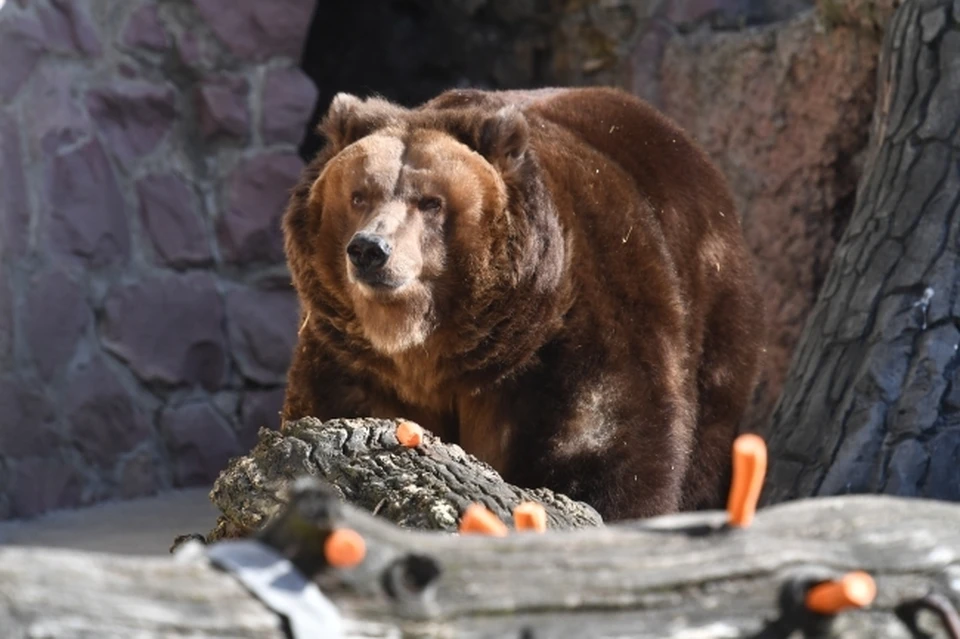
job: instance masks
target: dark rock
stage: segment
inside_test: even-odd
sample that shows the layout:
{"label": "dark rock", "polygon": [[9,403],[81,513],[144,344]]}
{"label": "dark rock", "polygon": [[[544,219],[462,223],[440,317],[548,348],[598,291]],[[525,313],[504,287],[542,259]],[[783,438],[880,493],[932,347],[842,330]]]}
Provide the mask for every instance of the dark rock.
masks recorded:
{"label": "dark rock", "polygon": [[666,4],[665,18],[678,25],[684,25],[694,23],[712,14],[728,9],[736,10],[739,0],[672,0]]}
{"label": "dark rock", "polygon": [[231,348],[240,372],[247,378],[263,385],[283,385],[296,340],[298,315],[298,300],[293,290],[258,290],[249,288],[231,290],[226,296],[227,325]]}
{"label": "dark rock", "polygon": [[46,2],[36,2],[37,10],[43,30],[45,43],[50,50],[62,53],[84,53],[90,55],[99,55],[102,50],[98,35],[88,12],[90,3],[86,0],[50,0]]}
{"label": "dark rock", "polygon": [[630,69],[626,89],[656,105],[660,103],[659,81],[660,67],[659,62],[662,58],[667,43],[672,36],[672,27],[659,20],[653,20],[644,34],[640,37],[629,56],[629,63]]}
{"label": "dark rock", "polygon": [[186,66],[192,69],[196,69],[201,67],[205,61],[204,48],[202,41],[198,38],[196,33],[188,29],[182,29],[176,33],[175,38],[177,52],[181,62]]}
{"label": "dark rock", "polygon": [[262,391],[248,391],[244,393],[241,405],[239,430],[238,434],[240,444],[244,450],[251,450],[258,440],[258,432],[260,428],[278,430],[281,424],[280,414],[282,409],[286,391],[282,388],[272,390]]}
{"label": "dark rock", "polygon": [[298,59],[308,30],[316,3],[312,0],[274,0],[270,2],[252,2],[238,3],[231,0],[193,0],[200,14],[221,42],[232,52],[240,58],[258,60],[281,56]]}
{"label": "dark rock", "polygon": [[250,116],[248,104],[249,85],[244,77],[222,77],[212,80],[208,80],[201,84],[197,91],[198,103],[198,116],[201,133],[207,138],[222,134],[243,140],[248,134],[250,126]]}
{"label": "dark rock", "polygon": [[265,153],[244,160],[237,166],[227,180],[227,203],[226,210],[218,222],[217,233],[225,259],[232,262],[265,262],[280,263],[284,261],[281,220],[291,190],[298,180],[304,162],[295,153]]}
{"label": "dark rock", "polygon": [[20,324],[38,370],[43,380],[50,380],[54,374],[71,360],[79,341],[83,338],[92,322],[92,312],[86,301],[83,285],[70,279],[66,273],[60,270],[53,270],[38,274],[28,281]]}
{"label": "dark rock", "polygon": [[154,249],[163,263],[173,266],[181,266],[193,264],[207,264],[213,259],[198,209],[196,198],[182,178],[174,173],[147,176],[136,183],[142,222]]}
{"label": "dark rock", "polygon": [[39,23],[20,14],[5,15],[0,22],[0,60],[2,60],[3,70],[0,74],[0,102],[11,100],[31,73],[45,49],[43,29]]}
{"label": "dark rock", "polygon": [[263,91],[262,137],[266,144],[281,143],[299,144],[305,135],[307,123],[316,103],[318,91],[312,80],[297,67],[281,67],[268,70],[266,75]]}
{"label": "dark rock", "polygon": [[224,318],[223,304],[210,274],[195,272],[181,275],[158,276],[144,279],[136,283],[120,286],[110,292],[105,302],[102,341],[108,349],[128,363],[142,380],[170,385],[200,385],[211,391],[220,386],[226,371],[225,337],[222,329]]}
{"label": "dark rock", "polygon": [[241,451],[236,436],[224,418],[205,401],[196,401],[164,409],[160,418],[161,431],[173,464],[174,484],[181,487],[207,483],[215,479],[231,457],[238,455]]}
{"label": "dark rock", "polygon": [[0,453],[7,457],[16,458],[45,455],[59,444],[61,439],[55,424],[55,415],[52,407],[45,397],[29,384],[21,380],[7,378],[0,383]]}
{"label": "dark rock", "polygon": [[67,66],[44,65],[35,73],[27,94],[30,108],[25,110],[22,117],[30,140],[36,142],[47,156],[57,155],[63,148],[75,146],[92,132],[90,121],[74,99],[75,86],[77,74],[75,69]]}
{"label": "dark rock", "polygon": [[99,142],[93,140],[80,147],[53,158],[47,177],[46,191],[49,195],[50,235],[55,249],[66,255],[80,258],[90,266],[96,267],[125,262],[129,255],[130,240],[124,204],[112,168]]}
{"label": "dark rock", "polygon": [[[758,25],[787,20],[801,12],[812,8],[815,4],[814,0],[726,0],[724,8],[711,21],[713,27],[717,29],[733,29],[740,30],[746,25]],[[897,0],[845,0],[840,3],[831,3],[835,6],[842,5],[849,7],[858,3],[870,2],[870,7],[861,13],[876,16],[884,11],[877,5],[901,1]],[[885,20],[882,25],[886,24]]]}
{"label": "dark rock", "polygon": [[47,451],[48,456],[27,458],[19,460],[13,465],[8,489],[13,517],[29,518],[53,509],[75,507],[81,504],[85,480],[78,470],[69,464],[65,463],[63,457],[55,451]]}
{"label": "dark rock", "polygon": [[168,49],[170,45],[170,39],[161,22],[155,4],[145,4],[133,12],[129,17],[123,30],[120,41],[125,47],[133,49],[146,49],[160,52]]}
{"label": "dark rock", "polygon": [[219,413],[227,417],[228,420],[234,421],[238,418],[240,403],[240,392],[233,390],[223,390],[214,394],[211,400],[212,404]]}
{"label": "dark rock", "polygon": [[113,467],[119,457],[132,450],[151,437],[152,429],[143,407],[125,387],[116,374],[102,357],[98,356],[73,371],[64,394],[63,404],[68,426],[68,433],[71,443],[90,463],[105,469]]}
{"label": "dark rock", "polygon": [[[19,257],[25,253],[28,245],[29,219],[29,205],[25,188],[25,178],[21,158],[19,133],[15,122],[0,111],[0,256]],[[0,348],[0,356],[4,352]],[[0,73],[0,79],[5,74]]]}
{"label": "dark rock", "polygon": [[14,309],[14,295],[12,287],[12,277],[0,277],[0,367],[5,369],[9,367],[10,359],[13,355],[13,346],[15,338]]}
{"label": "dark rock", "polygon": [[120,161],[125,163],[142,157],[154,150],[172,127],[177,114],[172,87],[134,80],[121,80],[110,85],[91,90],[87,95],[88,111],[107,141],[112,151]]}
{"label": "dark rock", "polygon": [[163,478],[164,470],[164,463],[148,445],[147,449],[135,452],[122,462],[121,467],[118,473],[119,496],[124,499],[128,499],[156,494],[160,488],[166,485]]}

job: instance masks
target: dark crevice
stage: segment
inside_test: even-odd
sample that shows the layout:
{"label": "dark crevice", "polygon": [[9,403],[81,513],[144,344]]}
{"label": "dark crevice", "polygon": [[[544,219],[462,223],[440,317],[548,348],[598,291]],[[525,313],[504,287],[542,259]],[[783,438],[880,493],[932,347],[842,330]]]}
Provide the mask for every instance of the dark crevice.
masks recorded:
{"label": "dark crevice", "polygon": [[549,56],[545,52],[546,35],[552,27],[543,18],[557,19],[560,12],[546,10],[548,3],[536,2],[522,8],[511,8],[508,16],[497,12],[495,3],[439,0],[324,0],[318,3],[301,56],[300,66],[318,87],[318,97],[299,151],[302,158],[309,161],[321,147],[322,139],[315,132],[317,124],[337,92],[347,92],[363,97],[375,94],[408,107],[415,106],[448,89],[467,86],[487,89],[528,87],[548,83]]}

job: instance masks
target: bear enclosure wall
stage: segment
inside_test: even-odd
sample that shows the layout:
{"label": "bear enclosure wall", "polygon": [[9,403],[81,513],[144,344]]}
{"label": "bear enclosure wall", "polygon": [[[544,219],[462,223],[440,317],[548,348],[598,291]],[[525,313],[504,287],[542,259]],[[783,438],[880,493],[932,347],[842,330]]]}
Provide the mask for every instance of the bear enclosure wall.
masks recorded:
{"label": "bear enclosure wall", "polygon": [[296,303],[283,260],[278,223],[289,189],[319,142],[309,131],[336,92],[377,93],[411,106],[449,87],[511,88],[549,84],[614,84],[651,100],[689,129],[720,164],[734,187],[771,311],[769,359],[749,424],[763,424],[773,407],[792,351],[853,202],[873,99],[879,32],[875,25],[839,21],[826,30],[808,0],[332,0],[318,4],[313,0],[9,0],[0,3],[0,404],[0,519],[211,481],[232,455],[247,452],[260,426],[276,426],[297,319]]}

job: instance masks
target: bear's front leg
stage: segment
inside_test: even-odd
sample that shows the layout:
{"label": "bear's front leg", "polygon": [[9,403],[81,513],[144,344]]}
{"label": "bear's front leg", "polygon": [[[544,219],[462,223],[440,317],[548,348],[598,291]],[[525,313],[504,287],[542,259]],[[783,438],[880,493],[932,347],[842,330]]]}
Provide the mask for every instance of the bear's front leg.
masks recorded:
{"label": "bear's front leg", "polygon": [[284,422],[311,416],[323,420],[338,418],[372,417],[374,400],[368,385],[355,378],[342,366],[338,365],[322,343],[307,331],[303,331],[299,339],[288,372],[282,418]]}
{"label": "bear's front leg", "polygon": [[413,420],[446,442],[456,443],[458,434],[455,421],[450,416],[402,402],[395,394],[372,379],[365,378],[336,361],[320,339],[305,331],[301,335],[288,371],[286,392],[282,414],[283,423],[306,417],[314,417],[323,421],[338,418],[372,418]]}

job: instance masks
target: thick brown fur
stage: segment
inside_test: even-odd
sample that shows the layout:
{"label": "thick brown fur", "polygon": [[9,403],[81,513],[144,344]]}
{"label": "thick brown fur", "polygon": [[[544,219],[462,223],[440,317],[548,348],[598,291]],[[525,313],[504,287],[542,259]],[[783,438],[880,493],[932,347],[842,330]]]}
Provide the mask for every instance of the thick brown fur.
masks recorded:
{"label": "thick brown fur", "polygon": [[[410,111],[380,99],[338,95],[320,126],[329,143],[305,170],[284,217],[286,253],[302,308],[303,325],[290,371],[283,418],[406,417],[489,462],[510,482],[529,487],[545,486],[593,504],[607,520],[643,517],[690,509],[722,506],[729,479],[731,446],[755,382],[763,332],[762,312],[750,259],[726,181],[685,132],[641,100],[613,88],[584,88],[508,92],[450,91]],[[363,229],[387,236],[394,246],[383,276],[400,287],[383,292],[358,283],[345,253],[352,236]]]}

